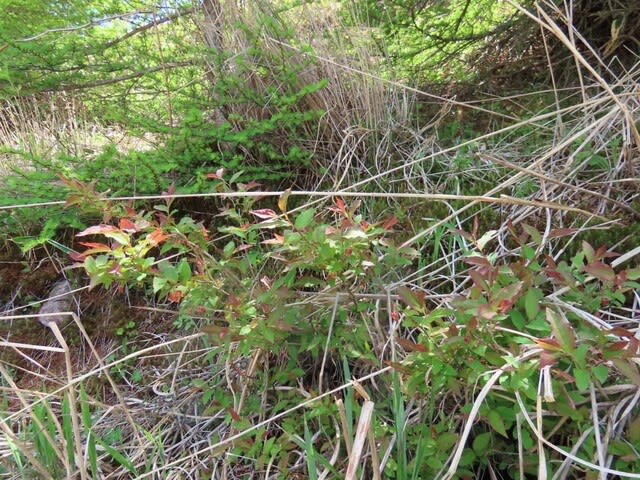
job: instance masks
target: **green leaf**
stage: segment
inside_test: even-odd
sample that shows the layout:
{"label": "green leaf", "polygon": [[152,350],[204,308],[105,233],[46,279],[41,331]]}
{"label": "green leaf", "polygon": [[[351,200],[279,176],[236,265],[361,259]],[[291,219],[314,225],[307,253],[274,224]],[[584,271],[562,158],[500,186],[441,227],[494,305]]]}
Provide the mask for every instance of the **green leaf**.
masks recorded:
{"label": "green leaf", "polygon": [[534,249],[528,245],[523,245],[521,248],[522,254],[528,261],[532,261],[535,258],[536,254],[535,249]]}
{"label": "green leaf", "polygon": [[229,258],[232,256],[236,246],[234,242],[233,241],[229,241],[225,246],[223,250],[223,254],[225,258]]}
{"label": "green leaf", "polygon": [[436,442],[437,448],[442,451],[449,451],[456,443],[458,441],[459,435],[455,433],[451,432],[445,432],[437,436]]}
{"label": "green leaf", "polygon": [[312,222],[315,214],[315,208],[311,208],[304,211],[296,217],[295,224],[294,224],[296,229],[301,230],[309,226]]}
{"label": "green leaf", "polygon": [[127,234],[118,230],[118,231],[105,232],[103,235],[114,240],[120,244],[123,245],[130,245],[130,236]]}
{"label": "green leaf", "polygon": [[585,391],[589,388],[590,380],[589,372],[584,369],[576,368],[572,370],[575,378],[576,387],[581,391]]}
{"label": "green leaf", "polygon": [[473,449],[478,456],[483,455],[487,450],[491,442],[492,435],[489,431],[484,433],[480,434],[474,438],[472,445]]}
{"label": "green leaf", "polygon": [[562,315],[551,308],[546,308],[546,317],[547,321],[550,325],[555,337],[563,351],[567,353],[571,353],[575,350],[576,340],[576,336],[572,326],[570,324]]}
{"label": "green leaf", "polygon": [[96,437],[96,441],[116,462],[124,467],[137,477],[138,473],[135,467],[132,462],[121,453],[117,450],[112,447],[98,437]]}
{"label": "green leaf", "polygon": [[178,270],[179,280],[180,282],[184,283],[191,279],[192,275],[191,269],[189,264],[186,260],[182,259],[178,266]]}
{"label": "green leaf", "polygon": [[543,296],[542,292],[537,288],[529,288],[526,294],[524,302],[525,304],[525,312],[529,321],[531,321],[535,319],[537,315],[540,310],[540,306],[539,304],[540,300]]}
{"label": "green leaf", "polygon": [[609,370],[607,366],[603,365],[597,365],[592,368],[592,372],[595,378],[601,383],[605,383],[608,378],[609,372]]}
{"label": "green leaf", "polygon": [[154,276],[152,286],[153,284],[153,292],[156,293],[163,289],[168,281],[164,278],[162,277],[155,277]]}
{"label": "green leaf", "polygon": [[627,278],[630,280],[636,280],[640,279],[640,266],[639,268],[635,268],[626,270]]}
{"label": "green leaf", "polygon": [[502,417],[498,411],[492,410],[487,414],[487,419],[492,428],[498,433],[508,439],[508,435],[507,433],[505,424]]}
{"label": "green leaf", "polygon": [[405,286],[400,286],[396,289],[398,293],[401,298],[408,306],[417,310],[422,310],[423,305],[419,298],[411,291],[411,289]]}
{"label": "green leaf", "polygon": [[524,329],[525,325],[526,322],[524,317],[520,311],[514,309],[510,311],[509,315],[514,326],[520,330]]}

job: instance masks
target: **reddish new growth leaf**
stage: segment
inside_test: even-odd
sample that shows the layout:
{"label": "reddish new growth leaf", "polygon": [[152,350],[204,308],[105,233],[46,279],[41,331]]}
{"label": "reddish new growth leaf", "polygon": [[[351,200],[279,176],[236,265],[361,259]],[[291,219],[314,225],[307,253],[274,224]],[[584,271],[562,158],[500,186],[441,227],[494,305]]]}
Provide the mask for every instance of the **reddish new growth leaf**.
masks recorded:
{"label": "reddish new growth leaf", "polygon": [[147,241],[154,246],[158,245],[168,238],[169,238],[169,235],[165,234],[159,227],[152,232],[146,236]]}
{"label": "reddish new growth leaf", "polygon": [[515,297],[514,299],[506,300],[500,300],[499,304],[497,308],[498,312],[502,314],[506,313],[511,309],[514,304],[515,301]]}
{"label": "reddish new growth leaf", "polygon": [[534,340],[538,345],[540,347],[544,350],[550,352],[561,351],[562,349],[559,342],[551,338],[538,338]]}
{"label": "reddish new growth leaf", "polygon": [[617,336],[628,338],[634,338],[635,334],[632,332],[622,327],[618,326],[616,326],[609,330],[609,334],[610,333]]}
{"label": "reddish new growth leaf", "polygon": [[97,225],[89,227],[76,235],[77,237],[81,237],[90,235],[103,234],[113,232],[118,232],[121,230],[114,226],[101,224],[102,225]]}
{"label": "reddish new growth leaf", "polygon": [[223,168],[219,168],[215,173],[207,173],[205,176],[206,179],[222,179],[224,173],[224,169]]}
{"label": "reddish new growth leaf", "polygon": [[465,257],[464,262],[471,265],[481,266],[482,267],[491,268],[491,264],[488,260],[488,259],[482,256],[475,255],[473,256]]}
{"label": "reddish new growth leaf", "polygon": [[231,407],[227,407],[226,410],[231,416],[234,421],[240,421],[241,419],[241,418],[237,412]]}
{"label": "reddish new growth leaf", "polygon": [[108,273],[115,275],[120,275],[121,271],[121,265],[119,264],[114,264],[108,271]]}
{"label": "reddish new growth leaf", "polygon": [[393,226],[395,226],[398,222],[398,220],[395,215],[392,215],[392,216],[386,219],[382,225],[383,230],[392,230]]}
{"label": "reddish new growth leaf", "polygon": [[252,210],[249,212],[261,219],[270,219],[275,218],[278,216],[276,212],[275,211],[271,209],[265,208],[266,209]]}
{"label": "reddish new growth leaf", "polygon": [[162,192],[162,196],[173,196],[176,190],[176,188],[175,183],[171,183],[173,184],[170,184],[166,192]]}
{"label": "reddish new growth leaf", "polygon": [[261,185],[262,184],[256,181],[252,180],[247,183],[248,184],[243,185],[244,190],[249,191],[253,189],[259,188]]}
{"label": "reddish new growth leaf", "polygon": [[398,344],[405,350],[409,352],[428,352],[428,348],[424,345],[402,338],[397,338]]}
{"label": "reddish new growth leaf", "polygon": [[68,254],[71,259],[77,262],[84,262],[86,259],[87,258],[83,255],[79,253],[75,252],[71,252]]}
{"label": "reddish new growth leaf", "polygon": [[284,242],[284,236],[278,234],[274,234],[274,238],[265,240],[260,243],[264,244],[283,244]]}
{"label": "reddish new growth leaf", "polygon": [[92,242],[80,242],[80,246],[81,245],[89,248],[81,254],[84,256],[96,253],[104,253],[112,251],[111,247],[107,245],[102,243]]}
{"label": "reddish new growth leaf", "polygon": [[128,216],[134,218],[132,217],[136,217],[138,215],[136,211],[132,207],[128,206],[125,206],[125,211]]}
{"label": "reddish new growth leaf", "polygon": [[616,275],[612,267],[600,261],[597,261],[593,263],[584,267],[584,271],[588,273],[596,278],[601,281],[607,283],[612,283],[615,281]]}
{"label": "reddish new growth leaf", "polygon": [[549,234],[549,238],[559,238],[567,236],[572,234],[578,230],[571,228],[557,228],[555,229],[550,230]]}
{"label": "reddish new growth leaf", "polygon": [[120,230],[121,230],[127,233],[137,233],[139,230],[137,226],[131,220],[124,218],[119,220],[119,224]]}
{"label": "reddish new growth leaf", "polygon": [[597,259],[606,258],[615,258],[621,255],[616,252],[612,251],[608,253],[606,245],[602,245],[596,250],[595,254],[595,258]]}
{"label": "reddish new growth leaf", "polygon": [[167,296],[167,298],[170,302],[175,303],[179,303],[183,297],[183,293],[181,291],[177,290],[171,290]]}

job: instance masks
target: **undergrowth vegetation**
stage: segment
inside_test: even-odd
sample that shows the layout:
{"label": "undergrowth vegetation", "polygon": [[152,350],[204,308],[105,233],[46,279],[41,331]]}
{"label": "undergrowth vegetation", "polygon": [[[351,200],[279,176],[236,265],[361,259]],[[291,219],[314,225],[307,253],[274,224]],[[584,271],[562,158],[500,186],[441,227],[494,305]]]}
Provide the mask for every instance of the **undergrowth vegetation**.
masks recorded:
{"label": "undergrowth vegetation", "polygon": [[638,85],[638,7],[616,0],[598,9],[591,2],[499,1],[215,2],[34,2],[12,4],[0,1],[0,158],[2,170],[0,204],[2,322],[0,326],[0,472],[5,478],[321,479],[573,479],[640,478],[640,275]]}

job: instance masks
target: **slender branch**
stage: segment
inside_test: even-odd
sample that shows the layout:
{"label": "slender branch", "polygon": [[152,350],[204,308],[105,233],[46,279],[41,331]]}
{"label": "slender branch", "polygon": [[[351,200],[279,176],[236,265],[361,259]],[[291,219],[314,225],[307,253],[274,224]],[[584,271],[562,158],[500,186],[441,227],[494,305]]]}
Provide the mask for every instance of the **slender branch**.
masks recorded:
{"label": "slender branch", "polygon": [[178,68],[188,66],[196,65],[196,61],[190,60],[189,61],[177,62],[171,62],[159,65],[120,76],[86,83],[62,85],[42,90],[46,92],[83,90],[120,82],[140,77],[160,70]]}
{"label": "slender branch", "polygon": [[153,12],[143,11],[137,11],[133,12],[129,12],[124,14],[113,15],[96,20],[93,20],[82,25],[49,29],[32,36],[16,40],[19,42],[29,42],[38,39],[51,33],[66,32],[70,32],[80,30],[101,24],[109,21],[136,15],[148,14]]}
{"label": "slender branch", "polygon": [[149,29],[157,25],[164,23],[169,22],[181,17],[195,12],[194,8],[183,10],[170,15],[156,19],[156,20],[140,26],[115,39],[108,42],[102,46],[102,50],[105,50],[114,46],[131,37]]}

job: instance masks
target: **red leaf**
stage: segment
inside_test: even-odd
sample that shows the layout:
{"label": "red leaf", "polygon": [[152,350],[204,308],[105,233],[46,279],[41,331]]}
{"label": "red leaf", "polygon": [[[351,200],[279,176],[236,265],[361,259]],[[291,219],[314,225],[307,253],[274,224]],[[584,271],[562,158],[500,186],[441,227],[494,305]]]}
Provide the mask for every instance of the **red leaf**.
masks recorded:
{"label": "red leaf", "polygon": [[392,216],[386,219],[381,227],[385,230],[391,230],[393,226],[397,224],[398,220],[395,215],[392,215]]}
{"label": "red leaf", "polygon": [[538,345],[546,351],[558,351],[562,350],[559,342],[553,339],[549,338],[538,338],[534,340]]}
{"label": "red leaf", "polygon": [[105,244],[93,242],[80,242],[80,246],[81,245],[89,248],[81,254],[84,256],[96,253],[110,252],[112,251],[111,247]]}
{"label": "red leaf", "polygon": [[167,295],[167,299],[171,302],[175,303],[179,303],[181,301],[183,294],[181,291],[177,290],[173,290]]}
{"label": "red leaf", "polygon": [[98,225],[89,227],[81,232],[75,235],[79,237],[98,234],[103,234],[112,232],[116,232],[121,231],[117,227],[109,225],[105,225],[101,224],[102,225]]}
{"label": "red leaf", "polygon": [[547,350],[544,350],[540,355],[540,368],[543,368],[547,366],[552,366],[556,363],[556,359],[554,354],[553,354]]}
{"label": "red leaf", "polygon": [[119,264],[114,264],[107,272],[115,275],[119,275],[121,272],[121,265]]}
{"label": "red leaf", "polygon": [[129,217],[135,217],[137,216],[137,212],[131,207],[130,206],[126,206],[124,207],[126,212]]}
{"label": "red leaf", "polygon": [[224,175],[224,170],[223,168],[219,168],[215,173],[209,173],[205,175],[205,178],[208,179],[222,179],[223,173]]}
{"label": "red leaf", "polygon": [[491,266],[490,262],[484,257],[482,256],[473,255],[475,256],[464,257],[464,262],[468,264],[473,265],[481,266],[490,268]]}
{"label": "red leaf", "polygon": [[344,201],[339,197],[338,196],[335,200],[335,203],[341,213],[346,214],[346,207]]}
{"label": "red leaf", "polygon": [[608,331],[610,332],[608,333],[622,337],[630,338],[634,338],[634,333],[622,327],[617,326]]}
{"label": "red leaf", "polygon": [[412,352],[418,351],[421,352],[428,352],[426,345],[419,344],[403,338],[397,338],[398,343],[401,347],[407,351]]}
{"label": "red leaf", "polygon": [[557,265],[553,258],[547,254],[545,254],[546,262],[549,267],[553,269],[557,269]]}
{"label": "red leaf", "polygon": [[588,273],[595,277],[602,282],[613,283],[615,280],[616,275],[612,267],[600,261],[597,261],[593,263],[584,267],[583,270]]}
{"label": "red leaf", "polygon": [[111,250],[111,248],[107,245],[102,243],[94,242],[79,242],[80,245],[90,248],[98,249],[102,249]]}
{"label": "red leaf", "polygon": [[572,234],[577,231],[575,230],[577,229],[569,228],[558,228],[554,229],[551,229],[549,233],[549,238],[559,238],[567,236]]}
{"label": "red leaf", "polygon": [[278,215],[275,211],[271,209],[265,208],[266,209],[252,210],[249,212],[251,213],[257,217],[263,219],[269,219],[276,218]]}
{"label": "red leaf", "polygon": [[274,234],[274,238],[272,239],[265,240],[260,243],[264,244],[280,244],[284,243],[284,236],[278,234]]}
{"label": "red leaf", "polygon": [[234,421],[240,421],[241,419],[241,418],[237,412],[231,407],[227,407],[226,410],[231,416]]}
{"label": "red leaf", "polygon": [[499,304],[497,309],[499,313],[503,314],[508,312],[510,310],[514,303],[515,299],[511,299],[513,300],[500,300]]}
{"label": "red leaf", "polygon": [[169,235],[166,235],[159,227],[152,232],[146,236],[147,241],[153,245],[156,246],[158,245],[168,238],[169,238]]}
{"label": "red leaf", "polygon": [[86,258],[85,256],[79,253],[75,252],[71,252],[68,254],[71,259],[78,262],[84,262]]}
{"label": "red leaf", "polygon": [[163,191],[161,194],[161,196],[172,197],[175,192],[175,190],[176,188],[174,183],[170,184],[167,190],[168,191]]}
{"label": "red leaf", "polygon": [[486,280],[478,271],[474,270],[470,270],[472,271],[469,271],[469,275],[471,278],[474,284],[483,291],[485,291],[489,290],[488,283],[487,285]]}
{"label": "red leaf", "polygon": [[125,218],[119,220],[119,226],[121,230],[127,233],[135,233],[139,231],[138,227],[130,220],[129,220]]}
{"label": "red leaf", "polygon": [[459,333],[459,330],[456,325],[452,323],[447,330],[446,335],[450,338],[457,337]]}

